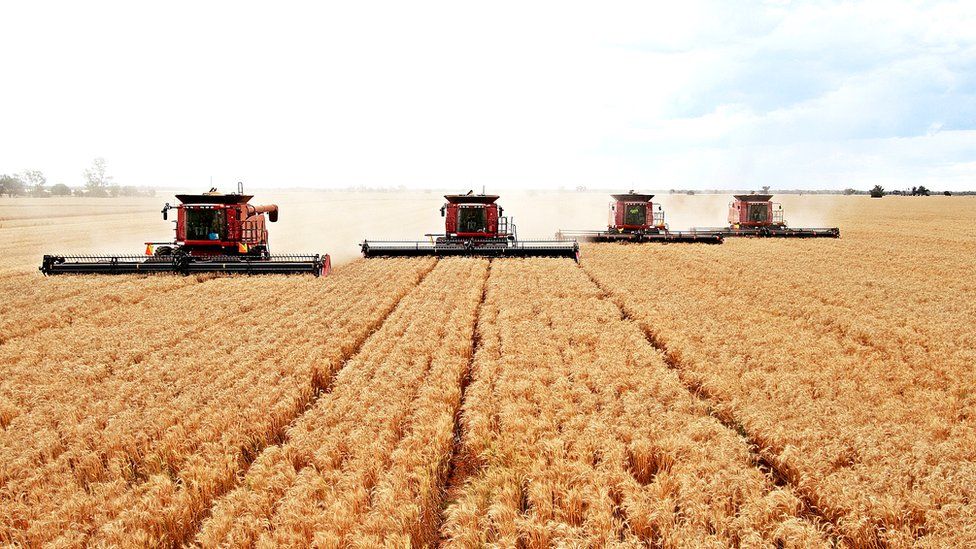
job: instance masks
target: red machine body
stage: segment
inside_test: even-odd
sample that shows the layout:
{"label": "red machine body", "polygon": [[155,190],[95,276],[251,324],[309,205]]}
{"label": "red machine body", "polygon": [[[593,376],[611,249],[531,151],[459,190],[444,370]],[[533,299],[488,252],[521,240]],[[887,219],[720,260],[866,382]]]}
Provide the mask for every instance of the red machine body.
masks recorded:
{"label": "red machine body", "polygon": [[174,206],[166,205],[163,210],[164,220],[168,209],[177,209],[175,244],[191,256],[228,255],[248,254],[256,256],[268,254],[268,234],[265,215],[272,223],[278,220],[278,205],[255,206],[248,203],[253,196],[240,194],[222,194],[210,192],[197,195],[175,195],[181,204]]}
{"label": "red machine body", "polygon": [[449,238],[507,238],[514,235],[514,227],[510,226],[507,218],[502,216],[503,210],[496,202],[498,195],[445,195],[447,203],[442,206],[441,212],[445,219],[445,236]]}
{"label": "red machine body", "polygon": [[626,194],[617,194],[611,195],[614,200],[609,207],[609,222],[608,226],[609,230],[624,231],[665,230],[664,212],[660,205],[655,205],[652,201],[654,195],[646,194],[639,194],[631,192]]}
{"label": "red machine body", "polygon": [[752,227],[780,227],[785,226],[782,204],[771,202],[772,195],[734,195],[734,200],[730,203],[728,221],[731,226]]}

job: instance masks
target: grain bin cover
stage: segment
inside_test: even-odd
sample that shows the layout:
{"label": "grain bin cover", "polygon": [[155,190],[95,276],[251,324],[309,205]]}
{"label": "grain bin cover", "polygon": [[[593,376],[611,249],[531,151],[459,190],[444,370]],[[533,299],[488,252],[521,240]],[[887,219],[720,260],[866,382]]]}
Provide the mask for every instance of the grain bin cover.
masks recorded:
{"label": "grain bin cover", "polygon": [[742,194],[740,195],[734,195],[735,199],[742,202],[769,202],[773,196],[769,194]]}
{"label": "grain bin cover", "polygon": [[618,202],[649,202],[655,196],[652,194],[642,194],[636,193],[630,192],[632,193],[620,194],[613,194],[611,195],[614,200]]}

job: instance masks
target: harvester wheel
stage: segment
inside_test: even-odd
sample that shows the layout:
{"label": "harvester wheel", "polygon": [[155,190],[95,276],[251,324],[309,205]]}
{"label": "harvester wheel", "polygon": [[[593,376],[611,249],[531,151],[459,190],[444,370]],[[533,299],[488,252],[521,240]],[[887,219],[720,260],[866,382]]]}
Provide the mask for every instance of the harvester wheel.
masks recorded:
{"label": "harvester wheel", "polygon": [[158,246],[155,250],[155,256],[160,257],[165,257],[173,255],[174,250],[172,246]]}
{"label": "harvester wheel", "polygon": [[173,254],[173,264],[175,272],[181,273],[185,275],[189,275],[189,264],[191,260],[188,254],[182,251]]}

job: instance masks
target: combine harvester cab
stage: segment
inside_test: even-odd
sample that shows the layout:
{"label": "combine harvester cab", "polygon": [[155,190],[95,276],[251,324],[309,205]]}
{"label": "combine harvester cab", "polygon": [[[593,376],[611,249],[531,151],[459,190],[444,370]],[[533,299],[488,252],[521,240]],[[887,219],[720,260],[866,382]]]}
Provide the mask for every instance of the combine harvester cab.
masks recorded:
{"label": "combine harvester cab", "polygon": [[772,195],[764,194],[749,194],[747,195],[733,195],[734,200],[729,204],[728,227],[698,228],[693,230],[713,233],[729,237],[768,237],[791,238],[840,238],[840,231],[838,227],[824,228],[792,228],[785,223],[782,205],[771,201]]}
{"label": "combine harvester cab", "polygon": [[463,195],[445,195],[446,202],[441,208],[441,214],[445,219],[445,234],[428,234],[429,241],[364,240],[360,245],[364,257],[429,256],[447,257],[452,256],[515,257],[567,257],[578,261],[579,249],[576,240],[519,240],[514,222],[503,215],[503,209],[496,202],[498,195],[474,194],[470,192]]}
{"label": "combine harvester cab", "polygon": [[683,231],[670,231],[664,220],[664,213],[661,206],[652,202],[654,195],[631,192],[611,195],[613,199],[609,206],[609,220],[607,230],[603,231],[593,230],[559,230],[556,234],[557,239],[566,239],[570,238],[590,242],[620,242],[699,243],[720,244],[723,240],[722,236],[713,232]]}
{"label": "combine harvester cab", "polygon": [[279,208],[275,205],[257,206],[248,203],[253,195],[245,195],[240,184],[237,193],[223,194],[214,190],[201,194],[181,194],[175,196],[181,203],[172,207],[168,202],[162,210],[163,220],[169,219],[169,210],[176,210],[175,228],[176,238],[171,242],[146,242],[145,256],[133,255],[44,255],[40,271],[46,275],[74,274],[207,273],[211,272],[253,274],[297,274],[328,275],[331,270],[330,255],[272,255],[269,250],[266,220],[277,222]]}

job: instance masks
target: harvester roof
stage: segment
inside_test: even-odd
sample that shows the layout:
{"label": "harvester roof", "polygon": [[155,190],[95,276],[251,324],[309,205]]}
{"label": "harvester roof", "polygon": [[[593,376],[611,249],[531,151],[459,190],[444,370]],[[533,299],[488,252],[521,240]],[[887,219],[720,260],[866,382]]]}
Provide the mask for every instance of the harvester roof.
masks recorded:
{"label": "harvester roof", "polygon": [[206,193],[204,194],[177,194],[176,197],[181,203],[186,204],[246,204],[254,195],[232,194]]}
{"label": "harvester roof", "polygon": [[611,195],[614,200],[620,202],[648,202],[655,196],[652,194],[645,194],[637,193],[630,191],[629,193],[623,194],[613,194]]}
{"label": "harvester roof", "polygon": [[766,202],[770,201],[773,195],[769,194],[741,194],[739,195],[734,195],[734,198],[740,201],[747,202]]}
{"label": "harvester roof", "polygon": [[499,197],[499,195],[474,194],[470,193],[469,194],[457,195],[445,195],[444,197],[449,203],[456,204],[493,204]]}

